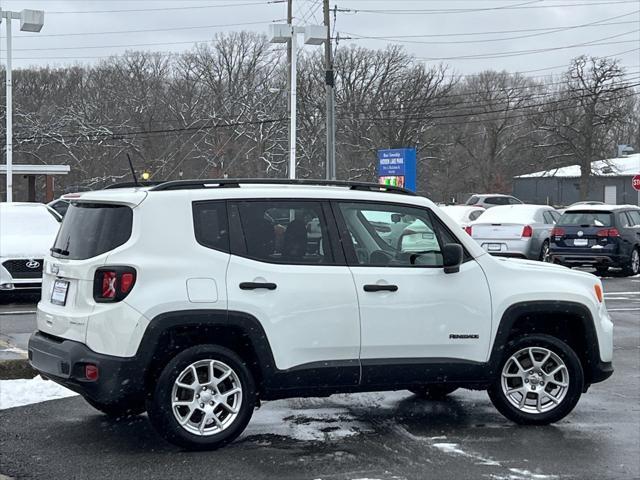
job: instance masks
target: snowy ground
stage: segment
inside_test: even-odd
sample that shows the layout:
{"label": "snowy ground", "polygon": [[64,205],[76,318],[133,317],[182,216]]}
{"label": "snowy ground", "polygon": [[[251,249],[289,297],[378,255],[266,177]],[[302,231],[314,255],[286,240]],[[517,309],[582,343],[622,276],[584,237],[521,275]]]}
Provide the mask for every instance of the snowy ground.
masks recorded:
{"label": "snowy ground", "polygon": [[51,381],[45,381],[39,376],[32,379],[0,380],[0,410],[10,408],[77,395],[76,393]]}

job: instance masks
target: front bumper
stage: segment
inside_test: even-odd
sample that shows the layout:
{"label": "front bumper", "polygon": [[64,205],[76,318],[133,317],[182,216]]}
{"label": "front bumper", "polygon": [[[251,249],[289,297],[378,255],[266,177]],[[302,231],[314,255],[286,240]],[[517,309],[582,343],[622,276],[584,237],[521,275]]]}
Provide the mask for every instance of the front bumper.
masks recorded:
{"label": "front bumper", "polygon": [[[37,331],[30,337],[28,348],[28,355],[31,366],[45,377],[50,379],[84,396],[104,404],[114,404],[131,401],[138,401],[144,398],[144,383],[143,370],[135,357],[126,358],[104,355],[94,352],[82,343],[53,336]],[[88,363],[98,366],[99,376],[97,380],[92,381],[85,378],[85,367]]]}

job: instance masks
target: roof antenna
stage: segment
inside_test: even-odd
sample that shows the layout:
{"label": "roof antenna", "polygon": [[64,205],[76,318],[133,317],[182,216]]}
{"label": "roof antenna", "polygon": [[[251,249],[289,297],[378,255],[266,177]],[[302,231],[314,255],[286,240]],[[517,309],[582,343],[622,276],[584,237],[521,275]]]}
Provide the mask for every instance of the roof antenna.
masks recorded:
{"label": "roof antenna", "polygon": [[128,161],[131,171],[133,178],[134,183],[136,187],[140,185],[136,176],[132,161],[128,152],[127,151],[127,155]]}

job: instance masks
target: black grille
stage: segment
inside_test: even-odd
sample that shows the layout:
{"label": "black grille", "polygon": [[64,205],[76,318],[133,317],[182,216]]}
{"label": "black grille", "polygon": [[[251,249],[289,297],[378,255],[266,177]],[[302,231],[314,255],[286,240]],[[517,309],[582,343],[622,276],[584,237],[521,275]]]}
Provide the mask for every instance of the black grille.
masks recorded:
{"label": "black grille", "polygon": [[[19,279],[32,278],[41,278],[43,269],[43,259],[21,259],[17,260],[6,260],[2,265],[6,268],[13,278]],[[38,264],[35,268],[31,268],[27,265],[33,262]]]}

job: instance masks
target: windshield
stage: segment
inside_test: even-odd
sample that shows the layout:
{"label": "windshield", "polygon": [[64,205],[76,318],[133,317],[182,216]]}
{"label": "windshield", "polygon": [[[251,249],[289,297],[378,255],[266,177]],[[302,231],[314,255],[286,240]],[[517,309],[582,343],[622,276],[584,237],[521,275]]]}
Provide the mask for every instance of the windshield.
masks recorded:
{"label": "windshield", "polygon": [[59,233],[54,244],[53,255],[71,259],[87,259],[109,251],[125,243],[131,235],[132,223],[132,209],[126,206],[99,204],[89,204],[77,203],[70,206],[65,216]]}
{"label": "windshield", "polygon": [[613,216],[610,212],[592,211],[588,211],[577,211],[565,212],[558,221],[558,225],[567,226],[585,226],[608,227],[613,225]]}

